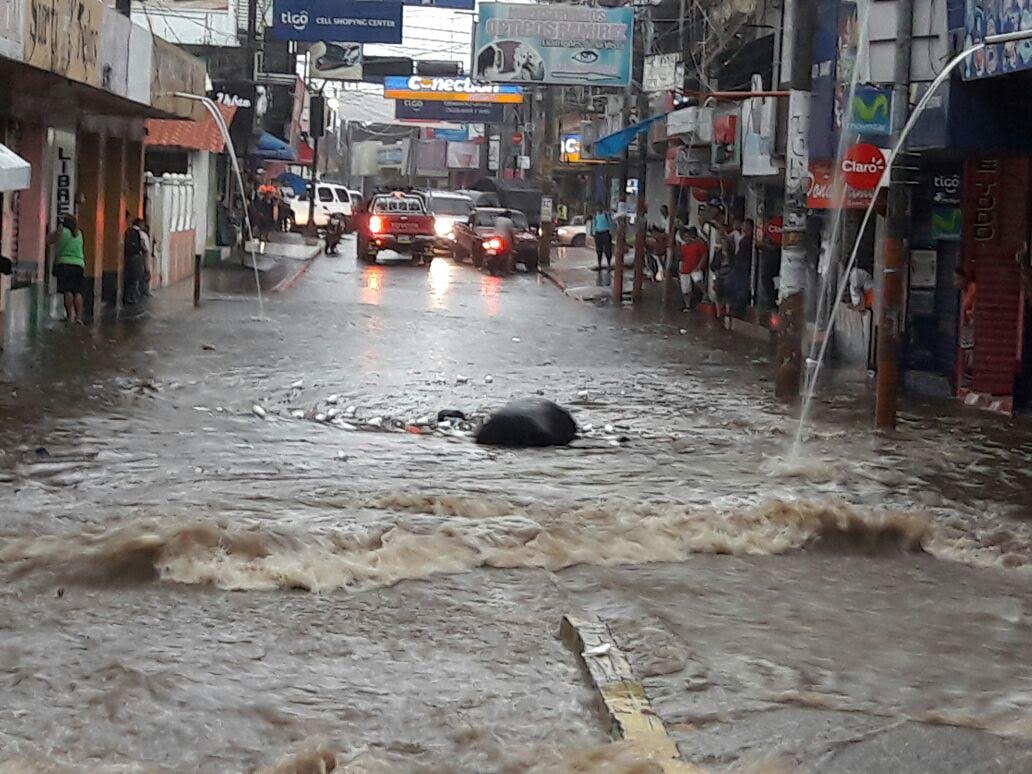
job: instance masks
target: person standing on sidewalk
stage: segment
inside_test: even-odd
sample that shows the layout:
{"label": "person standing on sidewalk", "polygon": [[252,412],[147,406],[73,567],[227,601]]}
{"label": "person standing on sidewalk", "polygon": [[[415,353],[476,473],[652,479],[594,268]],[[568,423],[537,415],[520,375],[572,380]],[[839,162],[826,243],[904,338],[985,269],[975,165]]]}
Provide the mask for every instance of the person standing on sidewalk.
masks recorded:
{"label": "person standing on sidewalk", "polygon": [[680,246],[680,254],[679,277],[683,301],[682,311],[690,311],[701,298],[701,290],[703,278],[703,271],[708,253],[708,246],[705,241],[701,239],[695,225],[681,231],[683,240]]}
{"label": "person standing on sidewalk", "polygon": [[593,214],[588,225],[588,234],[594,238],[597,261],[597,271],[601,274],[603,254],[606,258],[608,269],[612,270],[613,250],[612,232],[613,228],[613,219],[609,211],[600,203],[595,203]]}
{"label": "person standing on sidewalk", "polygon": [[124,236],[125,282],[125,300],[127,304],[132,305],[136,303],[140,295],[149,295],[149,283],[147,266],[149,258],[149,238],[144,229],[144,221],[140,218],[136,218],[126,232]]}
{"label": "person standing on sidewalk", "polygon": [[48,237],[48,244],[55,246],[53,271],[57,284],[57,290],[63,297],[67,323],[84,324],[84,301],[85,269],[84,238],[73,215],[66,215],[61,218],[59,227]]}

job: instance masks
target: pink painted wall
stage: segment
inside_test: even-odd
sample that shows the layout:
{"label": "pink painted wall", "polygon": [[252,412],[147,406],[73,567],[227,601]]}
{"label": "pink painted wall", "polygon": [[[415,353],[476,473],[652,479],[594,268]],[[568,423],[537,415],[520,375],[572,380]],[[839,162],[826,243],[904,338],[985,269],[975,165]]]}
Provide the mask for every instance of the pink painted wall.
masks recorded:
{"label": "pink painted wall", "polygon": [[49,208],[49,188],[45,161],[47,144],[46,137],[46,128],[38,124],[23,123],[21,128],[17,151],[31,166],[31,186],[19,194],[19,218],[18,251],[19,261],[38,261],[37,282],[46,283],[45,246]]}

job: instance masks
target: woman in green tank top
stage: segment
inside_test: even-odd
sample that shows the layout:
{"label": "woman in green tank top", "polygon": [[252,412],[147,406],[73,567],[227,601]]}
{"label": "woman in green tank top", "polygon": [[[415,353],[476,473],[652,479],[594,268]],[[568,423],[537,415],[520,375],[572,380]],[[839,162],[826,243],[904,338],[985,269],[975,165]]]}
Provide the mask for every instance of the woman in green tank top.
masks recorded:
{"label": "woman in green tank top", "polygon": [[67,214],[61,220],[60,226],[50,237],[48,242],[54,246],[53,273],[57,281],[57,291],[62,294],[68,322],[84,324],[84,301],[83,290],[85,282],[85,261],[83,233],[79,230],[75,217]]}

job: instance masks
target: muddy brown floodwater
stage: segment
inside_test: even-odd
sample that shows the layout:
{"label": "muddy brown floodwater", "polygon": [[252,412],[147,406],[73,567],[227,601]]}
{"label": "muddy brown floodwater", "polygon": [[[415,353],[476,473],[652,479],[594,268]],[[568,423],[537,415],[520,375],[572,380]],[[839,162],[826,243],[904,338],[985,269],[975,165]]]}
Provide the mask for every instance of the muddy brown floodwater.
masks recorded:
{"label": "muddy brown floodwater", "polygon": [[[707,771],[1032,771],[1032,528],[1032,435],[1025,424],[918,404],[892,435],[869,432],[866,409],[847,385],[828,388],[819,405],[801,460],[785,458],[794,432],[792,415],[770,401],[768,353],[700,323],[579,303],[536,276],[492,278],[438,259],[429,269],[404,266],[357,267],[350,257],[319,259],[295,289],[271,298],[263,321],[230,279],[194,313],[183,290],[166,291],[144,314],[90,330],[52,331],[3,353],[0,376],[0,772],[317,771],[331,764],[347,772],[644,772],[656,769],[633,748],[611,740],[579,661],[555,637],[563,613],[594,614],[608,622],[685,760]],[[513,398],[539,393],[571,408],[583,432],[571,448],[521,451],[477,447],[466,423],[437,425],[437,410],[454,407],[475,418]]]}

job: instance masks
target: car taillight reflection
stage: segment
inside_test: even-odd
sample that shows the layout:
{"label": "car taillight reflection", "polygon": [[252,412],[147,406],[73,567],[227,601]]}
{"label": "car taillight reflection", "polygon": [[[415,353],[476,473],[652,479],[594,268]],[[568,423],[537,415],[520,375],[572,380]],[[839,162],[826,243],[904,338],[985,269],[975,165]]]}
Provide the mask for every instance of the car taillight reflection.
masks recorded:
{"label": "car taillight reflection", "polygon": [[377,215],[372,215],[369,219],[368,224],[370,233],[375,234],[381,233],[384,229],[384,225],[383,218]]}

